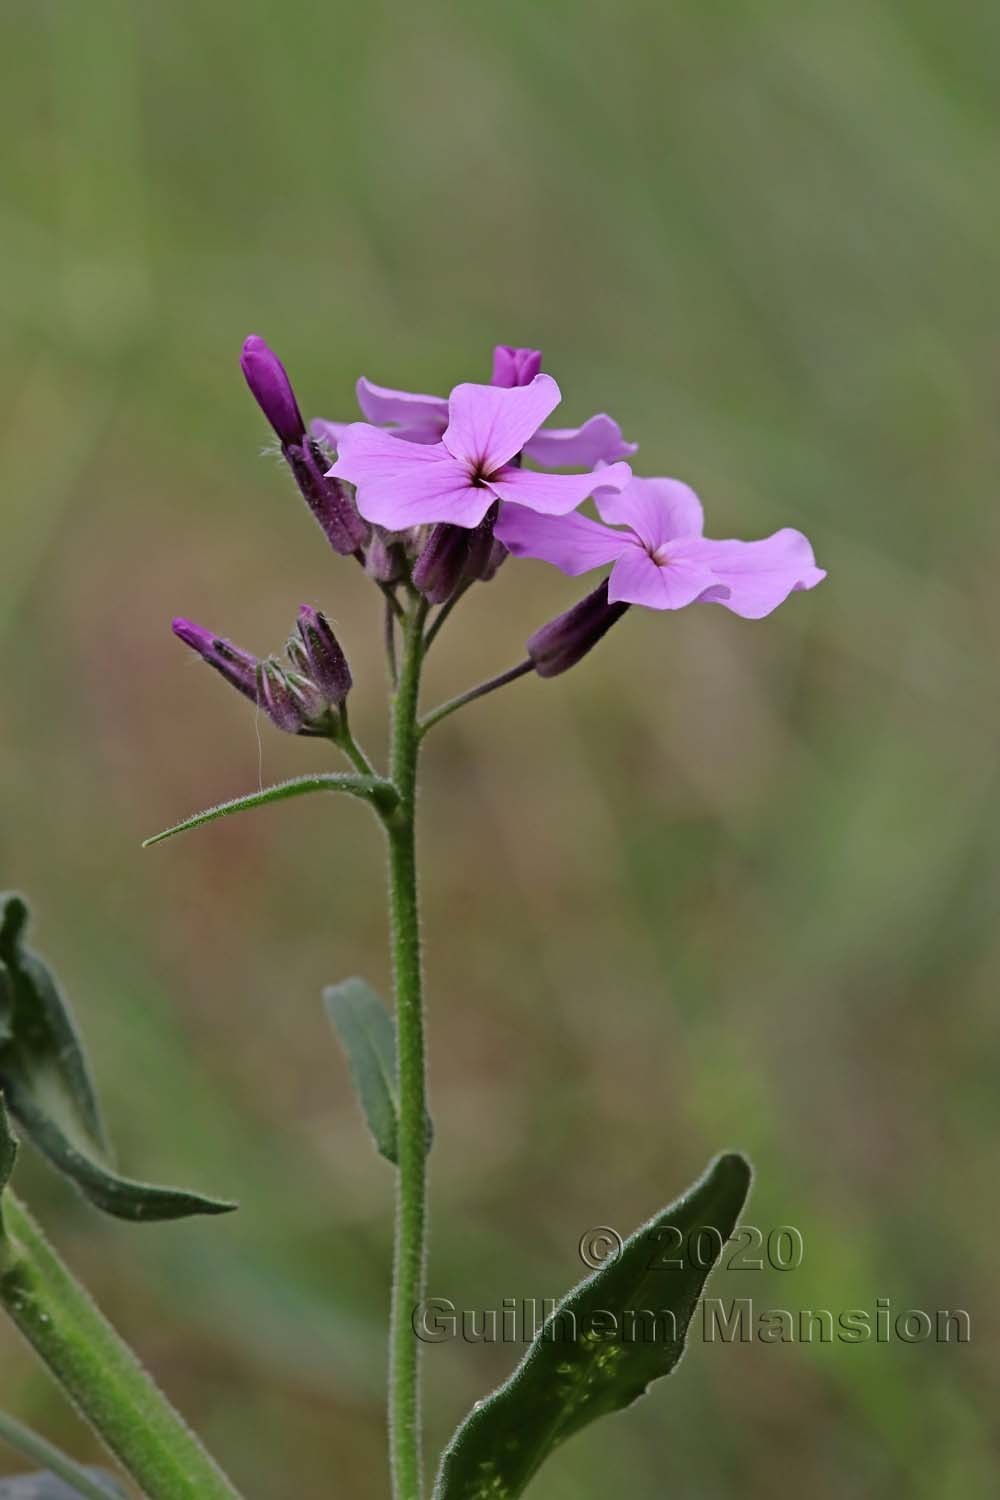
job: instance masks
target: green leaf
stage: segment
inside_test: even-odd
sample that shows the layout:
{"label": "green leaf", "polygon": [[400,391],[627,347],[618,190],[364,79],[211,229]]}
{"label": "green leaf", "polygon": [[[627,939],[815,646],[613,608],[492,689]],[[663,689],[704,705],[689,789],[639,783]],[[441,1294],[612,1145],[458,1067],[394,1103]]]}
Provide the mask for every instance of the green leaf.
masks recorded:
{"label": "green leaf", "polygon": [[470,1413],[445,1449],[434,1500],[511,1500],[520,1496],[547,1456],[565,1440],[597,1418],[629,1406],[655,1380],[670,1373],[681,1359],[688,1327],[711,1268],[736,1226],[752,1180],[748,1162],[738,1154],[720,1155],[686,1195],[632,1234],[616,1257],[579,1285],[552,1313],[525,1357],[508,1381]]}
{"label": "green leaf", "polygon": [[109,1160],[109,1150],[82,1044],[67,1004],[49,968],[23,942],[28,916],[27,906],[19,896],[0,896],[0,1089],[11,1112],[33,1144],[98,1207],[119,1218],[135,1221],[151,1221],[230,1211],[235,1205],[176,1189],[153,1186],[119,1175]]}
{"label": "green leaf", "polygon": [[147,848],[183,832],[243,811],[314,792],[340,792],[366,800],[383,814],[390,815],[398,803],[398,795],[393,784],[380,778],[346,773],[330,773],[295,778],[220,804],[195,814],[179,823],[145,840],[142,847]]}
{"label": "green leaf", "polygon": [[[324,1005],[346,1054],[353,1082],[378,1151],[394,1165],[398,1165],[399,1101],[398,1096],[395,1031],[393,1020],[379,996],[362,978],[353,977],[326,988],[323,993]],[[426,1123],[428,1150],[431,1142],[432,1127],[429,1118]]]}
{"label": "green leaf", "polygon": [[49,969],[23,942],[29,915],[24,899],[11,893],[0,896],[0,1086],[7,1088],[11,1110],[18,1113],[4,1074],[20,1070],[34,1092],[48,1097],[71,1132],[78,1135],[100,1154],[107,1151],[107,1140],[80,1037],[70,1011]]}

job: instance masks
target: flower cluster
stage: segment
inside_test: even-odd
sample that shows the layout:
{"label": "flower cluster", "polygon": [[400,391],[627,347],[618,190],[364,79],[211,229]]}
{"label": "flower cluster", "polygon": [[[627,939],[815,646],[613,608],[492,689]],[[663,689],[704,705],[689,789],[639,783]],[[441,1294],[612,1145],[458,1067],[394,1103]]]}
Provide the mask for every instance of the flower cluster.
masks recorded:
{"label": "flower cluster", "polygon": [[[599,412],[578,428],[546,426],[561,400],[559,385],[542,369],[540,351],[501,345],[495,349],[491,383],[459,383],[447,398],[386,388],[361,377],[356,394],[365,421],[346,423],[320,419],[307,428],[285,367],[260,337],[252,336],[245,343],[241,363],[248,385],[275,434],[296,484],[335,552],[356,557],[385,595],[390,613],[402,614],[397,590],[448,610],[473,582],[491,580],[508,555],[544,560],[572,577],[610,565],[610,574],[577,605],[535,633],[528,642],[526,667],[546,678],[577,663],[632,604],[669,611],[695,603],[717,603],[747,619],[761,619],[797,590],[811,589],[824,578],[805,535],[787,527],[760,541],[706,539],[702,506],[693,489],[673,478],[638,478],[627,461],[637,450],[610,416]],[[351,679],[346,660],[324,616],[303,607],[287,665],[257,659],[185,620],[174,622],[177,634],[283,729],[298,734],[336,736]],[[592,498],[599,520],[582,513],[579,507]]]}
{"label": "flower cluster", "polygon": [[173,621],[173,632],[245,696],[264,710],[277,728],[293,734],[338,739],[346,725],[346,700],[353,682],[348,662],[324,614],[303,604],[297,618],[297,633],[286,645],[287,665],[272,657],[262,661],[225,639],[180,616]]}

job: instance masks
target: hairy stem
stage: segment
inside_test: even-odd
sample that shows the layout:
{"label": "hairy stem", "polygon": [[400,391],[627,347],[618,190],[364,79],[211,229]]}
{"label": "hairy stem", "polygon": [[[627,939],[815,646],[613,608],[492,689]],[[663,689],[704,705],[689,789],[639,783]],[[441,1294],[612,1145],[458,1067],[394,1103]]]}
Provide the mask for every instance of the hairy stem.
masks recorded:
{"label": "hairy stem", "polygon": [[398,687],[398,669],[396,643],[396,617],[391,608],[387,597],[384,615],[384,643],[387,668],[393,691]]}
{"label": "hairy stem", "polygon": [[449,700],[432,711],[418,723],[418,732],[421,737],[436,724],[463,706],[497,690],[534,670],[534,661],[527,659],[516,666],[484,682]]}
{"label": "hairy stem", "polygon": [[376,777],[376,772],[369,759],[352,734],[349,724],[346,702],[340,706],[338,732],[335,742],[362,776]]}
{"label": "hairy stem", "polygon": [[391,933],[394,979],[399,1091],[399,1153],[391,1330],[389,1407],[392,1479],[394,1500],[421,1500],[423,1485],[419,1385],[419,1344],[412,1329],[412,1311],[424,1298],[426,1222],[426,1076],[415,840],[416,782],[420,736],[417,721],[419,687],[424,648],[423,633],[427,602],[413,600],[404,627],[403,653],[393,707],[391,761],[392,778],[400,799],[397,810],[385,820],[389,842]]}
{"label": "hairy stem", "polygon": [[425,651],[429,648],[451,613],[471,586],[474,580],[468,580],[459,586],[449,599],[440,608],[436,616],[428,627],[425,640]]}
{"label": "hairy stem", "polygon": [[6,1190],[3,1197],[4,1236],[0,1241],[0,1302],[74,1404],[150,1500],[234,1500],[237,1492],[90,1298],[57,1257],[30,1216],[13,1194]]}

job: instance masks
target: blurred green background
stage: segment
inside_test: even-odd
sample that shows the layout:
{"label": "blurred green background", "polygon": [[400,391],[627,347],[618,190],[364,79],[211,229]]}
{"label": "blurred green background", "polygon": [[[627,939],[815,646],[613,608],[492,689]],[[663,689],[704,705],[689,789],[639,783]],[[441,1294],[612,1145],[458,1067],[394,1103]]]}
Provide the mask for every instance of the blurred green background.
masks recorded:
{"label": "blurred green background", "polygon": [[[317,999],[322,984],[355,971],[387,985],[380,839],[361,806],[290,803],[142,854],[140,838],[201,805],[328,762],[322,748],[274,734],[170,637],[170,615],[185,612],[259,652],[281,645],[300,601],[322,603],[337,621],[355,669],[354,722],[374,748],[386,729],[377,605],[358,570],[331,555],[281,470],[236,366],[243,335],[260,331],[284,356],[309,414],[351,417],[355,376],[429,392],[487,375],[493,342],[539,344],[563,389],[567,422],[607,408],[641,444],[640,468],[694,482],[718,537],[801,526],[832,576],[760,625],[706,606],[669,617],[635,611],[582,668],[552,682],[525,681],[436,730],[425,765],[423,848],[434,1108],[432,1292],[468,1309],[559,1293],[579,1275],[578,1237],[597,1223],[628,1230],[680,1190],[721,1146],[744,1147],[758,1168],[749,1222],[800,1227],[806,1256],[797,1272],[718,1273],[714,1293],[781,1307],[968,1308],[971,1345],[694,1346],[676,1380],[563,1449],[534,1486],[548,1500],[768,1497],[978,1497],[994,1493],[995,1274],[997,901],[997,524],[1000,12],[965,0],[698,3],[312,4],[6,0],[0,22],[4,82],[0,382],[1,884],[26,890],[36,909],[34,939],[69,982],[127,1168],[240,1199],[232,1218],[139,1229],[100,1219],[25,1153],[19,1184],[67,1256],[254,1500],[385,1497],[382,1393],[392,1171],[372,1152]],[[543,564],[521,564],[469,599],[434,653],[428,702],[517,661],[527,634],[581,591]],[[426,1351],[430,1445],[513,1364],[515,1349],[449,1342]],[[86,1458],[98,1450],[9,1329],[0,1326],[0,1401]]]}

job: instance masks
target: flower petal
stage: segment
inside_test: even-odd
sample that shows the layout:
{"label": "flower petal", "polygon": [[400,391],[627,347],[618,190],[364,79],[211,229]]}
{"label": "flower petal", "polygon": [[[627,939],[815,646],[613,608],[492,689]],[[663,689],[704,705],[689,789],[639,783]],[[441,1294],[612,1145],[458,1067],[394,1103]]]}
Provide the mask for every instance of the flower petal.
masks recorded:
{"label": "flower petal", "polygon": [[551,564],[570,576],[576,576],[613,561],[629,548],[638,548],[640,544],[628,532],[614,531],[576,512],[560,516],[539,514],[519,504],[503,504],[494,535],[515,556],[539,559]]}
{"label": "flower petal", "polygon": [[[397,390],[376,385],[362,376],[356,383],[357,400],[362,412],[369,422],[378,425],[392,424],[406,430],[407,438],[412,441],[438,442],[449,422],[447,399],[441,397]],[[427,436],[414,436],[420,432]]]}
{"label": "flower petal", "polygon": [[678,609],[693,603],[708,589],[718,586],[719,580],[703,565],[689,558],[681,556],[665,565],[658,565],[644,548],[639,546],[622,553],[611,572],[609,583],[609,601],[644,605],[655,609]]}
{"label": "flower petal", "polygon": [[350,423],[339,423],[323,419],[313,419],[309,425],[310,435],[319,442],[324,443],[332,450],[336,450],[342,435],[350,425],[355,425]]}
{"label": "flower petal", "polygon": [[631,478],[631,470],[626,463],[618,463],[590,473],[567,475],[542,473],[509,466],[502,469],[488,480],[489,488],[500,498],[548,515],[563,515],[574,510],[600,486],[623,487]]}
{"label": "flower petal", "polygon": [[340,437],[337,460],[329,472],[332,476],[348,480],[357,486],[356,502],[364,518],[393,530],[402,530],[413,525],[445,521],[472,528],[479,523],[496,498],[488,488],[471,484],[465,467],[454,459],[441,444],[428,445],[406,442],[377,427],[357,422],[348,427]]}
{"label": "flower petal", "polygon": [[582,467],[591,468],[602,462],[609,464],[617,460],[629,457],[637,451],[638,445],[624,441],[619,425],[608,415],[602,413],[593,416],[579,428],[542,428],[524,446],[525,454],[533,461],[545,467]]}
{"label": "flower petal", "polygon": [[561,396],[558,385],[549,375],[539,374],[526,386],[508,388],[466,383],[456,386],[449,397],[449,422],[443,437],[444,444],[453,455],[484,474],[494,472],[515,457],[559,403]]}
{"label": "flower petal", "polygon": [[618,493],[606,493],[600,488],[595,494],[596,505],[605,522],[615,525],[630,525],[643,542],[653,549],[680,537],[701,537],[705,520],[701,504],[693,489],[677,480],[666,478],[633,478],[631,483]]}
{"label": "flower petal", "polygon": [[710,570],[719,585],[728,590],[725,598],[713,593],[706,602],[719,602],[743,618],[756,619],[768,615],[794,591],[811,589],[826,577],[826,572],[816,566],[812,547],[807,538],[797,530],[786,527],[767,538],[756,541],[694,539],[681,545],[690,564]]}

